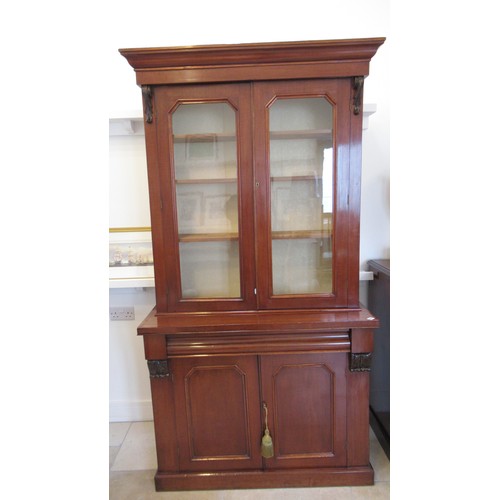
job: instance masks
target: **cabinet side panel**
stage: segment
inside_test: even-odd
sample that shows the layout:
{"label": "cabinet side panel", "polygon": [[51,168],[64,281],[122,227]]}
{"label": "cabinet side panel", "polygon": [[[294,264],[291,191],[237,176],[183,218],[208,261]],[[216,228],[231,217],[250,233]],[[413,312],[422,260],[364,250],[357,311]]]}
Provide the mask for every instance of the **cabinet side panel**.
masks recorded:
{"label": "cabinet side panel", "polygon": [[158,465],[158,471],[171,472],[178,471],[179,467],[178,462],[178,447],[174,408],[173,385],[170,377],[166,378],[151,378],[151,385],[154,421],[156,446]]}
{"label": "cabinet side panel", "polygon": [[[166,277],[165,260],[163,256],[165,255],[164,240],[161,215],[161,203],[162,205],[160,190],[159,165],[157,142],[157,126],[158,118],[156,114],[153,119],[152,123],[144,122],[145,138],[147,162],[149,198],[152,235],[152,241],[155,275],[155,284],[156,306],[159,312],[163,312],[167,311],[167,296]],[[146,113],[146,106],[144,103],[145,111]]]}
{"label": "cabinet side panel", "polygon": [[347,452],[348,466],[364,466],[369,464],[369,408],[368,404],[369,398],[369,373],[365,372],[348,372],[347,428],[347,438],[348,448]]}
{"label": "cabinet side panel", "polygon": [[[348,182],[349,190],[349,198],[348,210],[349,218],[348,225],[349,229],[348,238],[350,260],[351,264],[348,269],[348,307],[357,307],[359,304],[359,256],[360,234],[360,219],[361,185],[362,145],[362,89],[359,103],[361,111],[357,114],[351,112],[349,152],[349,178]],[[354,83],[351,90],[351,102],[355,100],[355,95]]]}

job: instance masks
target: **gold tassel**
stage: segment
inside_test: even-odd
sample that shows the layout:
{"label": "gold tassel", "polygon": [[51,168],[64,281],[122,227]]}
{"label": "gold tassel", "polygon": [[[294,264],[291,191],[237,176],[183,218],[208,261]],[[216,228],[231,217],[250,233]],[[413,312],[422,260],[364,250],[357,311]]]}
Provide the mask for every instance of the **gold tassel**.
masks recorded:
{"label": "gold tassel", "polygon": [[262,436],[261,449],[261,453],[262,457],[266,458],[270,458],[274,456],[274,451],[273,444],[268,427],[267,419],[268,413],[267,406],[264,402],[265,418],[265,430],[263,438]]}
{"label": "gold tassel", "polygon": [[274,456],[274,452],[272,439],[269,433],[269,428],[268,430],[266,427],[264,436],[262,438],[261,449],[261,453],[262,457],[266,458],[270,458]]}

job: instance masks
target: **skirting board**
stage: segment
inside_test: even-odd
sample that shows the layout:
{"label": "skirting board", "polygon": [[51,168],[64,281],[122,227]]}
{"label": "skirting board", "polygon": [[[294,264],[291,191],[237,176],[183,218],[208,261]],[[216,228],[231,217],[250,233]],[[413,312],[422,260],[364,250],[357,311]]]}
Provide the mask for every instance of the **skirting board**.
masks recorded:
{"label": "skirting board", "polygon": [[153,420],[152,404],[151,400],[141,401],[115,401],[109,401],[109,422],[149,421]]}

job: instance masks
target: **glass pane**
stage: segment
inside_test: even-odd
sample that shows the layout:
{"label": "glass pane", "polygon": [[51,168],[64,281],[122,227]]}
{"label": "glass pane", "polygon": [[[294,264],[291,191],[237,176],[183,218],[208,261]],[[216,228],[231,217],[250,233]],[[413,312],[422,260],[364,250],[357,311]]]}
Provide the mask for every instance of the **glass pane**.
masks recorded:
{"label": "glass pane", "polygon": [[182,103],[174,112],[172,118],[173,127],[177,220],[178,226],[182,298],[240,297],[239,253],[238,232],[238,196],[236,126],[234,109],[227,103]]}
{"label": "glass pane", "polygon": [[192,298],[209,297],[213,298],[240,297],[239,256],[239,248],[238,241],[223,241],[203,241],[181,242],[179,247],[183,298]]}
{"label": "glass pane", "polygon": [[332,293],[332,253],[333,171],[334,164],[333,151],[333,105],[323,97],[317,98],[279,99],[274,102],[269,111],[270,133],[271,209],[273,279],[273,295],[299,294]]}

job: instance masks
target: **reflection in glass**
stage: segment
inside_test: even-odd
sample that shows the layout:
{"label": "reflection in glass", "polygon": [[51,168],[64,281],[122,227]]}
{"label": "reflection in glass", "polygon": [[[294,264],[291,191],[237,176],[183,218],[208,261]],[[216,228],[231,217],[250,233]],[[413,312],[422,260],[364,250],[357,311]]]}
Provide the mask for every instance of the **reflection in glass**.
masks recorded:
{"label": "reflection in glass", "polygon": [[270,138],[272,261],[273,265],[273,295],[328,293],[332,293],[332,223],[333,201],[333,105],[324,98],[277,99],[272,105],[269,112]]}
{"label": "reflection in glass", "polygon": [[239,258],[239,249],[238,241],[223,241],[201,241],[181,242],[179,248],[183,298],[240,297]]}
{"label": "reflection in glass", "polygon": [[178,229],[182,298],[240,297],[240,268],[239,264],[237,154],[235,113],[233,108],[225,102],[208,103],[186,103],[179,106],[172,114],[176,195],[177,225]]}

